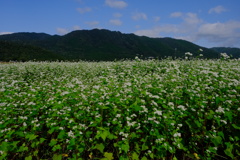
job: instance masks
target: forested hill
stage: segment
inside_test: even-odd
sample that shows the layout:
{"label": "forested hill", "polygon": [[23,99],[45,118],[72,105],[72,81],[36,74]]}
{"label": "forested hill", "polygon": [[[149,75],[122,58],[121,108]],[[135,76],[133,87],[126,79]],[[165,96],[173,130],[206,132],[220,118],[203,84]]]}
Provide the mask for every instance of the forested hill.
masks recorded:
{"label": "forested hill", "polygon": [[210,48],[213,50],[219,53],[226,53],[230,56],[234,57],[235,58],[240,58],[240,48],[236,48],[224,47],[213,47],[215,48]]}
{"label": "forested hill", "polygon": [[[5,61],[14,58],[14,60],[23,60],[22,55],[18,52],[22,52],[24,47],[24,54],[29,58],[25,58],[24,60],[34,59],[39,60],[57,59],[74,60],[97,60],[95,61],[104,60],[113,60],[133,58],[137,55],[143,58],[151,57],[158,58],[162,58],[170,56],[175,57],[184,57],[185,52],[191,52],[194,56],[198,56],[199,54],[203,54],[205,58],[216,58],[220,55],[216,51],[205,48],[184,40],[179,40],[171,38],[151,38],[143,36],[139,36],[132,34],[124,34],[120,32],[105,30],[94,29],[92,30],[78,30],[62,36],[54,35],[50,35],[43,33],[17,33],[0,36],[0,61]],[[204,52],[199,52],[200,47]],[[19,50],[16,48],[22,48]]]}
{"label": "forested hill", "polygon": [[43,61],[49,61],[64,60],[64,57],[60,55],[58,55],[48,50],[46,50],[40,47],[30,45],[22,44],[21,44],[14,42],[0,41],[0,61],[28,61],[32,60]]}

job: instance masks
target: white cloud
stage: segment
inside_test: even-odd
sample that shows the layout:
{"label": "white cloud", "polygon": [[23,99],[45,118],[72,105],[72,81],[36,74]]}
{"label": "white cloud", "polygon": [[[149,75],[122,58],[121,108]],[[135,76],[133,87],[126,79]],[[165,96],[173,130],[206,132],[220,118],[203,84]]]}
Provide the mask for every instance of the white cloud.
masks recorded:
{"label": "white cloud", "polygon": [[63,35],[75,30],[80,30],[81,29],[80,26],[76,25],[74,26],[70,29],[62,28],[57,28],[56,30],[58,34]]}
{"label": "white cloud", "polygon": [[188,41],[193,42],[197,39],[196,38],[190,35],[191,36],[185,36],[187,35],[183,36],[175,36],[172,38],[184,40]]}
{"label": "white cloud", "polygon": [[135,34],[140,36],[157,37],[170,36],[175,38],[182,39],[193,42],[199,44],[200,42],[203,46],[208,47],[220,46],[231,47],[240,47],[240,21],[230,21],[224,22],[208,23],[199,18],[197,14],[193,13],[181,13],[176,12],[169,15],[172,17],[179,17],[182,21],[178,24],[169,24],[143,29],[136,29]]}
{"label": "white cloud", "polygon": [[122,17],[122,14],[120,13],[115,13],[112,15],[116,18],[118,18]]}
{"label": "white cloud", "polygon": [[154,17],[154,21],[157,22],[161,21],[160,20],[160,18],[161,17],[158,16]]}
{"label": "white cloud", "polygon": [[219,5],[220,6],[217,6],[213,8],[210,9],[208,13],[211,14],[211,13],[215,13],[219,14],[223,12],[227,11],[224,7]]}
{"label": "white cloud", "polygon": [[158,29],[153,28],[153,29],[138,30],[134,32],[134,34],[140,36],[155,37],[159,37],[160,35],[159,36],[160,32]]}
{"label": "white cloud", "polygon": [[175,18],[182,17],[183,13],[181,12],[174,12],[170,14],[170,17]]}
{"label": "white cloud", "polygon": [[225,46],[236,46],[240,47],[240,40],[239,42],[240,36],[240,21],[227,21],[229,22],[221,23],[220,22],[214,23],[207,23],[200,26],[196,35],[198,39],[205,39],[210,42],[213,42],[220,45]]}
{"label": "white cloud", "polygon": [[0,32],[0,35],[12,34],[14,32]]}
{"label": "white cloud", "polygon": [[121,9],[127,7],[128,4],[124,1],[118,0],[105,0],[105,4],[110,7],[113,8],[117,8]]}
{"label": "white cloud", "polygon": [[179,28],[178,30],[177,26],[173,25],[165,25],[161,26],[157,26],[150,29],[141,30],[137,30],[137,31],[133,33],[140,36],[155,37],[161,37],[161,35],[159,34],[164,33],[175,33],[179,32]]}
{"label": "white cloud", "polygon": [[80,30],[81,29],[80,26],[76,25],[74,27],[73,25],[73,30]]}
{"label": "white cloud", "polygon": [[88,25],[94,27],[98,25],[99,23],[99,21],[90,21],[88,22],[84,22]]}
{"label": "white cloud", "polygon": [[183,18],[184,20],[187,24],[192,24],[190,25],[194,24],[198,24],[202,22],[203,21],[199,18],[198,18],[197,14],[193,13],[187,13],[186,16],[185,14]]}
{"label": "white cloud", "polygon": [[198,29],[198,28],[203,22],[198,16],[198,15],[194,13],[189,13],[175,12],[171,14],[170,17],[177,18],[181,18],[182,22],[179,24],[169,24],[158,26],[153,27],[149,29],[139,30],[138,30],[134,33],[137,35],[142,35],[150,37],[160,37],[164,35],[169,36],[177,37],[183,39],[192,40],[196,40],[196,33]]}
{"label": "white cloud", "polygon": [[135,20],[139,20],[144,19],[142,20],[147,20],[147,15],[144,13],[140,12],[136,12],[132,14],[132,19]]}
{"label": "white cloud", "polygon": [[113,25],[118,26],[122,25],[122,21],[121,21],[118,19],[113,19],[108,22]]}
{"label": "white cloud", "polygon": [[184,20],[184,23],[189,25],[198,24],[202,22],[202,21],[199,17],[198,19],[198,15],[194,13],[188,12],[190,13],[175,12],[174,12],[170,14],[170,17],[175,18],[180,18]]}
{"label": "white cloud", "polygon": [[63,35],[69,33],[69,31],[67,29],[63,28],[58,28],[56,29],[58,34]]}
{"label": "white cloud", "polygon": [[92,11],[92,9],[88,7],[84,7],[86,8],[77,8],[77,11],[82,14],[88,12]]}

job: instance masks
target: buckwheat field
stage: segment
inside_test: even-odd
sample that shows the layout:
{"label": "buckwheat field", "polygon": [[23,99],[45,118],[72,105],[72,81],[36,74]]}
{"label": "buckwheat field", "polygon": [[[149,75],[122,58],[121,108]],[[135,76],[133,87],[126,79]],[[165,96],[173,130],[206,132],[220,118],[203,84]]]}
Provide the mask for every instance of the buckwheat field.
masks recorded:
{"label": "buckwheat field", "polygon": [[36,159],[51,159],[55,160],[68,159],[73,160],[90,159],[113,160],[111,159],[130,160],[167,159],[179,160],[184,159],[240,159],[240,60],[203,60],[199,59],[193,60],[144,60],[137,59],[132,61],[106,62],[42,62],[8,63],[0,64],[0,159],[23,159],[27,160]]}

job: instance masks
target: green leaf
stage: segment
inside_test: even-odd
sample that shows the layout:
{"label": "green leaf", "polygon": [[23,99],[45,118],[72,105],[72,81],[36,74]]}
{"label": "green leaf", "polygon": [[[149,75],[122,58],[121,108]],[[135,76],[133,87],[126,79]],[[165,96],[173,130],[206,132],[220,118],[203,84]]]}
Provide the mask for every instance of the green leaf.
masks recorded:
{"label": "green leaf", "polygon": [[36,156],[37,156],[37,155],[39,151],[37,150],[33,152],[33,155]]}
{"label": "green leaf", "polygon": [[154,154],[153,153],[149,153],[150,158],[153,159],[154,159]]}
{"label": "green leaf", "polygon": [[227,149],[223,151],[225,152],[225,154],[233,159],[234,157],[234,155],[232,153],[233,145],[231,143],[227,142],[225,144],[227,145]]}
{"label": "green leaf", "polygon": [[102,154],[104,149],[105,148],[103,144],[101,143],[96,145],[96,149],[98,149]]}
{"label": "green leaf", "polygon": [[105,140],[109,133],[107,130],[105,130],[100,133],[101,138],[105,141]]}
{"label": "green leaf", "polygon": [[37,135],[31,134],[27,134],[29,135],[26,135],[26,137],[29,141],[33,140],[39,136]]}
{"label": "green leaf", "polygon": [[69,142],[70,147],[71,146],[74,146],[75,144],[75,139],[71,139]]}
{"label": "green leaf", "polygon": [[173,160],[178,160],[174,155]]}
{"label": "green leaf", "polygon": [[230,111],[226,112],[225,113],[226,118],[227,117],[230,122],[232,122],[232,112],[228,112]]}
{"label": "green leaf", "polygon": [[19,152],[21,152],[28,151],[28,147],[25,147],[25,144],[21,146],[20,147],[18,151]]}
{"label": "green leaf", "polygon": [[236,126],[238,125],[232,124],[232,126],[236,129],[240,130],[240,127]]}
{"label": "green leaf", "polygon": [[65,131],[61,131],[58,136],[58,139],[64,139],[65,134],[66,135]]}
{"label": "green leaf", "polygon": [[130,136],[132,137],[130,138],[134,138],[138,137],[136,133],[134,132],[133,133],[132,132]]}
{"label": "green leaf", "polygon": [[194,121],[198,128],[200,128],[202,126],[200,122],[198,120],[194,120]]}
{"label": "green leaf", "polygon": [[140,159],[142,160],[147,160],[147,158],[145,156]]}
{"label": "green leaf", "polygon": [[212,119],[214,114],[216,113],[212,110],[210,110],[207,116],[207,119]]}
{"label": "green leaf", "polygon": [[0,144],[0,149],[3,151],[8,151],[9,144],[7,143],[9,142],[2,142],[1,146]]}
{"label": "green leaf", "polygon": [[54,151],[62,149],[61,148],[61,146],[59,145],[55,145],[52,150]]}
{"label": "green leaf", "polygon": [[126,144],[122,144],[121,147],[121,149],[125,151],[125,153],[127,153],[129,149],[129,144],[127,142]]}
{"label": "green leaf", "polygon": [[110,133],[109,133],[107,137],[108,139],[113,140],[111,139],[115,139],[118,138],[114,135]]}
{"label": "green leaf", "polygon": [[32,160],[32,156],[27,156],[29,157],[25,157],[25,160]]}
{"label": "green leaf", "polygon": [[220,132],[216,133],[224,139],[224,134],[221,130]]}
{"label": "green leaf", "polygon": [[13,148],[17,148],[18,147],[17,144],[21,141],[16,141],[12,142],[12,144]]}
{"label": "green leaf", "polygon": [[21,137],[25,137],[24,133],[20,131],[17,131],[15,134]]}
{"label": "green leaf", "polygon": [[113,157],[113,153],[111,153],[105,152],[104,154],[104,158],[105,157],[109,160],[115,159]]}
{"label": "green leaf", "polygon": [[147,150],[149,148],[146,144],[145,146],[145,143],[143,143],[142,148],[142,150]]}
{"label": "green leaf", "polygon": [[47,132],[50,134],[52,134],[54,132],[55,128],[54,127],[52,128]]}
{"label": "green leaf", "polygon": [[54,154],[53,159],[54,160],[62,160],[62,155]]}
{"label": "green leaf", "polygon": [[55,139],[51,139],[50,144],[49,142],[49,146],[51,146],[51,147],[55,145],[56,143],[57,145],[57,140]]}
{"label": "green leaf", "polygon": [[128,157],[120,156],[119,160],[129,160],[129,158]]}
{"label": "green leaf", "polygon": [[219,136],[217,136],[211,139],[211,140],[214,144],[216,146],[220,145],[222,142],[222,138]]}
{"label": "green leaf", "polygon": [[42,143],[47,139],[43,138],[40,138],[40,141],[38,142]]}
{"label": "green leaf", "polygon": [[135,152],[133,152],[132,156],[132,160],[139,160],[138,154]]}

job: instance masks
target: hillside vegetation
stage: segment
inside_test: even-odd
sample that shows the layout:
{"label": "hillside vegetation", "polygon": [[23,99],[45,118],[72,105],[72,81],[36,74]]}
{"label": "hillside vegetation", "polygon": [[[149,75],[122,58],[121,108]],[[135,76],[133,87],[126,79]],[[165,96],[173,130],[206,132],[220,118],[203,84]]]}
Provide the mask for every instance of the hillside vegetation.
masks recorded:
{"label": "hillside vegetation", "polygon": [[37,46],[22,44],[16,43],[14,42],[0,41],[0,61],[28,61],[32,60],[45,61],[51,61],[62,60],[64,59],[63,56],[59,55],[56,54],[51,51],[47,50]]}
{"label": "hillside vegetation", "polygon": [[224,47],[213,47],[215,48],[210,48],[213,50],[220,53],[226,53],[232,57],[236,58],[240,58],[240,48],[236,48]]}
{"label": "hillside vegetation", "polygon": [[[184,58],[184,54],[187,52],[191,52],[195,56],[199,56],[199,48],[203,49],[202,55],[203,54],[205,58],[216,58],[220,55],[218,52],[199,46],[187,41],[170,38],[152,38],[141,36],[137,36],[133,34],[123,34],[119,32],[106,30],[92,29],[94,30],[78,30],[62,36],[50,35],[43,33],[17,33],[0,36],[1,44],[6,42],[10,43],[14,42],[10,48],[4,44],[0,46],[1,61],[8,61],[9,57],[13,57],[17,60],[26,60],[23,57],[19,56],[19,53],[15,52],[21,45],[23,45],[28,56],[27,60],[34,58],[38,60],[52,59],[59,59],[59,56],[66,60],[89,60],[104,61],[124,59],[132,59],[137,56],[144,58],[152,57],[157,58],[173,57]],[[42,55],[39,57],[35,57],[36,51],[32,52],[32,46],[38,47],[38,55]],[[50,56],[44,54],[48,52]],[[15,46],[17,42],[19,46]],[[40,53],[42,51],[45,53]]]}

